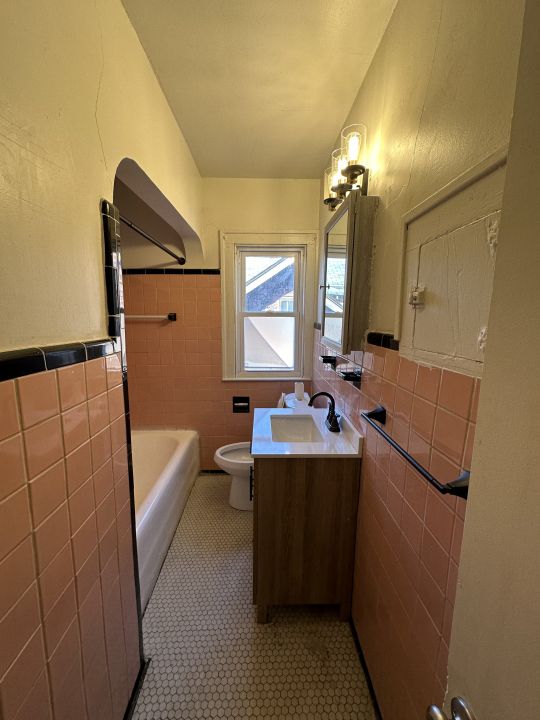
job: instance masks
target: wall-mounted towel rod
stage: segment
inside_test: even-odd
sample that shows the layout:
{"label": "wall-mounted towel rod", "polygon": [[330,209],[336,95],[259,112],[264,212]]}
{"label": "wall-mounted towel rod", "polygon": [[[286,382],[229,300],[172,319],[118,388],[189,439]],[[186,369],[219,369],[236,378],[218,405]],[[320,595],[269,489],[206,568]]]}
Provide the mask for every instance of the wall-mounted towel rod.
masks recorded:
{"label": "wall-mounted towel rod", "polygon": [[162,321],[166,320],[171,321],[177,321],[177,315],[174,311],[166,314],[160,315],[125,315],[125,320],[146,320],[144,321],[153,320],[157,320]]}
{"label": "wall-mounted towel rod", "polygon": [[362,412],[361,416],[372,427],[423,477],[440,493],[455,495],[462,498],[467,499],[470,474],[470,471],[463,471],[457,479],[446,484],[439,481],[420,464],[389,435],[377,423],[386,424],[386,408],[379,406],[370,412]]}
{"label": "wall-mounted towel rod", "polygon": [[186,262],[186,258],[179,255],[175,253],[158,240],[149,235],[144,231],[132,222],[126,218],[120,215],[120,221],[162,250],[177,260],[180,265],[184,265]]}

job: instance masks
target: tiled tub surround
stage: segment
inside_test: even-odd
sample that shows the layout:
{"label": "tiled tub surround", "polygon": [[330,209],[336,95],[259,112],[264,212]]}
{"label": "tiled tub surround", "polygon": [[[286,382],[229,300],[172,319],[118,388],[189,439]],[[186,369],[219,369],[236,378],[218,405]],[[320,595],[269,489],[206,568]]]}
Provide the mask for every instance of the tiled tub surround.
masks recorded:
{"label": "tiled tub surround", "polygon": [[0,715],[4,720],[49,719],[119,720],[124,715],[140,666],[138,625],[135,592],[122,375],[119,357],[115,354],[0,383],[0,688]]}
{"label": "tiled tub surround", "polygon": [[[215,450],[225,444],[250,440],[254,407],[271,407],[276,405],[281,393],[293,391],[293,381],[223,381],[221,353],[221,292],[219,275],[196,274],[139,275],[128,273],[123,278],[125,314],[164,314],[175,311],[177,318],[176,322],[158,321],[126,321],[126,334],[131,424],[134,429],[163,427],[197,430],[200,436],[201,466],[204,470],[218,469],[213,460]],[[250,396],[250,413],[232,413],[232,396]]]}
{"label": "tiled tub surround", "polygon": [[368,345],[365,352],[354,353],[350,359],[364,367],[360,390],[341,379],[318,359],[320,354],[332,354],[326,347],[315,342],[314,389],[331,391],[342,409],[366,436],[363,454],[353,604],[353,618],[384,719],[416,720],[424,715],[426,706],[434,701],[441,705],[446,685],[447,659],[466,501],[437,493],[371,428],[361,421],[360,412],[382,403],[389,413],[385,431],[444,483],[456,479],[462,469],[470,469],[470,465],[480,381],[464,375],[420,365],[401,357],[396,351]]}

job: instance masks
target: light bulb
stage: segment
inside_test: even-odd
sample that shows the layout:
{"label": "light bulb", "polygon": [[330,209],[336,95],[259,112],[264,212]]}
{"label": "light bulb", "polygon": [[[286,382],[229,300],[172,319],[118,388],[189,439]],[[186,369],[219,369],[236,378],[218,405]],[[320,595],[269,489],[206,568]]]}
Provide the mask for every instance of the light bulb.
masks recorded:
{"label": "light bulb", "polygon": [[343,153],[342,154],[341,148],[336,148],[332,153],[332,187],[339,185],[344,184],[346,181],[342,174],[342,170],[347,166],[347,160]]}
{"label": "light bulb", "polygon": [[325,198],[329,198],[336,197],[336,193],[333,191],[331,189],[334,183],[333,178],[332,168],[330,167],[325,170]]}
{"label": "light bulb", "polygon": [[341,137],[341,154],[346,157],[347,167],[360,165],[364,165],[363,156],[364,158],[366,147],[366,129],[364,125],[358,124],[354,124],[346,127],[342,130]]}
{"label": "light bulb", "polygon": [[354,133],[349,136],[348,141],[348,149],[347,156],[348,164],[356,164],[359,158],[360,144],[360,137],[358,133]]}

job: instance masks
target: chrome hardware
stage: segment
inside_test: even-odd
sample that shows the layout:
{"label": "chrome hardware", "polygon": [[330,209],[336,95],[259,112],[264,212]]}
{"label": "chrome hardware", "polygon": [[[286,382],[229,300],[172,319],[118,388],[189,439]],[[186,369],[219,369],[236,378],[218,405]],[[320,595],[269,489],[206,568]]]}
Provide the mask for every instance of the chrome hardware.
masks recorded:
{"label": "chrome hardware", "polygon": [[419,308],[424,306],[425,302],[425,286],[417,286],[412,288],[409,294],[409,298],[408,303],[414,308]]}
{"label": "chrome hardware", "polygon": [[428,708],[426,715],[426,720],[448,720],[446,714],[437,706],[433,705]]}
{"label": "chrome hardware", "polygon": [[[451,720],[476,720],[476,717],[468,702],[462,697],[453,697],[451,701]],[[437,706],[433,705],[427,709],[426,716],[426,720],[449,720],[447,716],[443,710]]]}

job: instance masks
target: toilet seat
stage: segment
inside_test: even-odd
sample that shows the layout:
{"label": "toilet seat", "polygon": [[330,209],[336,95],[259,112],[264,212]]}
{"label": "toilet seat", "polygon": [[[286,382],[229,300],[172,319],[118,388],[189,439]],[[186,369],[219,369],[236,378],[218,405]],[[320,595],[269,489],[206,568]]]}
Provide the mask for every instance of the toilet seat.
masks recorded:
{"label": "toilet seat", "polygon": [[216,451],[216,455],[220,456],[230,461],[251,465],[253,464],[253,459],[250,453],[250,442],[242,442],[240,443],[235,443],[223,446]]}

